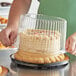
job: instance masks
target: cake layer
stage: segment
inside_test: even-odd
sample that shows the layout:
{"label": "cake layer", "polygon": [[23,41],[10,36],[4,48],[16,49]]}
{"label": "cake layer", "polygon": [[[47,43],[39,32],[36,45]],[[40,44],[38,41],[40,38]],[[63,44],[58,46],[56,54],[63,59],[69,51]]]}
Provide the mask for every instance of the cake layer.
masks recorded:
{"label": "cake layer", "polygon": [[56,31],[52,32],[54,31],[42,30],[27,30],[25,31],[20,33],[20,43],[19,50],[27,51],[27,50],[32,52],[36,52],[49,53],[56,52],[60,51],[60,33]]}
{"label": "cake layer", "polygon": [[62,61],[65,59],[65,55],[63,54],[51,55],[52,54],[48,54],[50,55],[46,54],[34,53],[30,52],[26,51],[28,52],[21,51],[18,51],[18,52],[14,54],[15,58],[15,59],[26,62],[32,63],[36,63],[39,64],[37,63],[42,64],[50,63]]}

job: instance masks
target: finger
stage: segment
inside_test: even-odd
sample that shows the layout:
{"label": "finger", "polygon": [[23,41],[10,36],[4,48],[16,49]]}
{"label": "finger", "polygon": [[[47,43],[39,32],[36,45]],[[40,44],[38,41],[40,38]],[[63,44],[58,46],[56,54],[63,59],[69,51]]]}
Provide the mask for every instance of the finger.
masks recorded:
{"label": "finger", "polygon": [[12,45],[15,41],[17,34],[14,32],[12,32],[10,36],[10,41]]}
{"label": "finger", "polygon": [[9,35],[4,36],[4,37],[3,41],[4,39],[4,44],[7,46],[11,45],[10,44]]}
{"label": "finger", "polygon": [[9,34],[10,34],[10,30],[6,29],[4,29],[0,32],[0,36],[1,38],[0,39],[2,43],[6,46],[10,45]]}
{"label": "finger", "polygon": [[66,40],[65,49],[66,47],[66,51],[68,51],[70,40],[70,38],[69,38]]}
{"label": "finger", "polygon": [[73,47],[72,52],[76,50],[76,41],[75,43],[74,41],[73,45],[72,49]]}
{"label": "finger", "polygon": [[10,45],[9,41],[4,39],[1,41],[3,45],[8,46]]}
{"label": "finger", "polygon": [[69,47],[69,51],[72,52],[74,50],[75,46],[75,42],[73,38],[71,38],[70,41]]}
{"label": "finger", "polygon": [[72,53],[72,54],[76,55],[76,45],[75,43],[75,47]]}
{"label": "finger", "polygon": [[9,46],[10,44],[10,42],[9,37],[5,36],[4,37],[2,40],[2,41],[5,46]]}

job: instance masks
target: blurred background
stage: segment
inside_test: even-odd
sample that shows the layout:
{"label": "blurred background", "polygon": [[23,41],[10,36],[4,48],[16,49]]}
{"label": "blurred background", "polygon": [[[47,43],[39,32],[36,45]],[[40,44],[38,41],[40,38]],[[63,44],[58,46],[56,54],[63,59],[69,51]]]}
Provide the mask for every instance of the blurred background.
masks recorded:
{"label": "blurred background", "polygon": [[[8,18],[10,10],[13,0],[0,0],[0,31],[7,26]],[[37,14],[38,9],[39,5],[40,4],[38,0],[32,0],[32,2],[29,10],[28,13],[32,13]]]}

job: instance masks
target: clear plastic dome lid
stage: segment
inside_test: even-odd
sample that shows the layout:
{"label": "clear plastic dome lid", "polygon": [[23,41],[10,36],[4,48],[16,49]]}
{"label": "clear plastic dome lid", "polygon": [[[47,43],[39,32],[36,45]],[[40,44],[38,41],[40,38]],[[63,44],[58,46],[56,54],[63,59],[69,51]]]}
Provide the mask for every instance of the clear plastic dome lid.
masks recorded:
{"label": "clear plastic dome lid", "polygon": [[64,54],[65,50],[65,47],[66,35],[67,21],[65,19],[58,17],[48,16],[40,14],[37,15],[33,14],[25,14],[27,15],[22,15],[20,19],[19,26],[19,38],[20,36],[19,50],[24,50],[24,48],[26,52],[28,49],[31,53],[31,51],[33,52],[40,53],[42,52],[44,54],[49,54],[50,52],[50,54],[54,53],[58,53],[63,52]]}

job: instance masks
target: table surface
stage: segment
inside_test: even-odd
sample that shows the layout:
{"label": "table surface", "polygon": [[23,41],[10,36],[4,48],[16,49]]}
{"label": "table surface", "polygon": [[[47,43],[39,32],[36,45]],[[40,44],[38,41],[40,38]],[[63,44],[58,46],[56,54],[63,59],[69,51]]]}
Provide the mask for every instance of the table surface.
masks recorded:
{"label": "table surface", "polygon": [[13,53],[15,53],[15,51],[9,50],[7,51],[0,51],[0,65],[2,65],[8,68],[9,70],[9,72],[7,76],[76,76],[75,67],[76,69],[76,61],[75,60],[70,63],[67,65],[63,67],[59,68],[54,68],[53,70],[53,68],[48,70],[44,70],[30,69],[25,67],[21,67],[20,65],[20,67],[13,63],[12,62],[10,58],[10,55]]}

